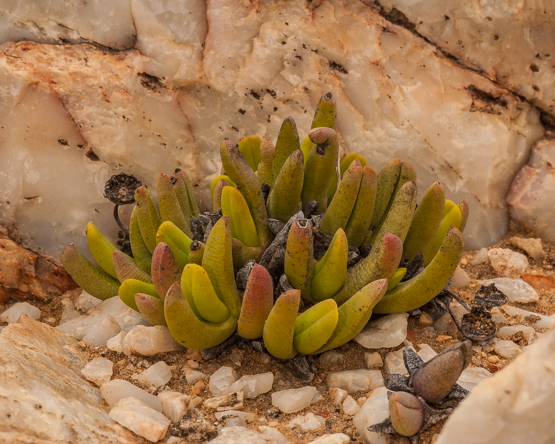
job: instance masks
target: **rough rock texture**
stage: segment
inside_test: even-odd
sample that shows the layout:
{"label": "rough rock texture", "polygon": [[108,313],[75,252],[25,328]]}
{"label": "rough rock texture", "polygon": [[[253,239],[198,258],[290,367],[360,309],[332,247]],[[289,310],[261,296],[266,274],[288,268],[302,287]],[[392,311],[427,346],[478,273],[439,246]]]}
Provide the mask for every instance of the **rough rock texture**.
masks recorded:
{"label": "rough rock texture", "polygon": [[[437,179],[445,185],[451,200],[468,200],[472,212],[465,234],[468,248],[488,245],[502,238],[508,229],[505,196],[513,177],[527,158],[530,146],[543,134],[538,110],[480,74],[458,65],[420,37],[382,17],[377,11],[361,2],[334,0],[318,2],[246,2],[239,7],[229,0],[148,2],[144,0],[117,1],[106,5],[100,0],[67,12],[61,0],[40,7],[27,0],[4,2],[0,9],[0,41],[31,39],[40,43],[3,44],[0,59],[0,181],[9,185],[0,190],[0,223],[15,224],[26,237],[26,242],[55,256],[71,241],[86,252],[84,225],[90,219],[114,240],[117,228],[111,217],[112,206],[101,196],[104,183],[113,173],[131,172],[153,189],[157,171],[171,172],[178,166],[190,172],[203,206],[208,204],[207,183],[219,172],[218,147],[224,136],[237,140],[249,134],[275,138],[284,117],[293,116],[304,139],[318,100],[326,91],[333,91],[338,103],[338,127],[343,151],[363,153],[373,168],[379,170],[390,157],[399,157],[416,165],[422,190]],[[90,41],[99,46],[77,43]]]}
{"label": "rough rock texture", "polygon": [[555,380],[553,376],[555,369],[555,330],[551,329],[513,361],[509,366],[479,384],[448,419],[436,444],[498,444],[518,444],[526,442],[553,442],[555,438],[555,424],[552,420],[552,413],[555,408]]}
{"label": "rough rock texture", "polygon": [[553,200],[555,185],[555,172],[553,168],[555,164],[555,133],[549,131],[546,138],[540,141],[533,147],[527,164],[523,166],[514,179],[507,197],[507,202],[509,206],[511,227],[516,228],[523,228],[529,230],[531,235],[539,237],[551,243],[555,243],[555,224],[553,224],[554,210],[555,206]]}
{"label": "rough rock texture", "polygon": [[113,422],[100,404],[102,397],[99,390],[91,385],[82,377],[80,370],[86,363],[86,357],[73,338],[64,335],[52,328],[22,315],[19,321],[3,329],[0,335],[0,401],[0,437],[3,442],[26,442],[119,443],[131,443],[135,442],[131,435]]}
{"label": "rough rock texture", "polygon": [[[36,254],[26,249],[8,237],[6,232],[0,226],[0,303],[4,303],[10,300],[28,300],[34,298],[42,300],[49,299],[77,287],[75,283],[61,265],[50,259]],[[0,214],[2,211],[0,203]]]}
{"label": "rough rock texture", "polygon": [[555,38],[555,29],[552,25],[555,18],[555,4],[551,1],[541,1],[537,2],[505,0],[490,2],[447,2],[440,0],[425,1],[403,0],[375,0],[383,9],[383,14],[401,23],[428,39],[444,52],[454,57],[465,66],[478,71],[499,84],[523,96],[551,115],[555,117],[555,91],[552,86],[555,80],[553,42]]}

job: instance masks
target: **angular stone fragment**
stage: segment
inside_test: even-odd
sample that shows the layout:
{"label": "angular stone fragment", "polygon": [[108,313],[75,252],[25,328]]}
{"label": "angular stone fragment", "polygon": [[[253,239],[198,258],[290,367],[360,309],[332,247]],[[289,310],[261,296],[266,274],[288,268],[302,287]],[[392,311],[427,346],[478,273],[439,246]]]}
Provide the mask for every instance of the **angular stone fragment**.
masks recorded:
{"label": "angular stone fragment", "polygon": [[191,399],[188,395],[172,391],[163,391],[158,394],[158,398],[162,405],[162,410],[165,416],[166,416],[173,422],[177,423],[187,413]]}
{"label": "angular stone fragment", "polygon": [[512,341],[508,340],[494,340],[494,351],[500,356],[509,359],[515,358],[522,351],[520,347]]}
{"label": "angular stone fragment", "polygon": [[235,410],[227,410],[221,411],[215,413],[216,420],[220,420],[232,417],[237,417],[241,418],[245,422],[253,422],[256,417],[254,413]]}
{"label": "angular stone fragment", "polygon": [[472,261],[471,262],[472,265],[479,265],[485,263],[489,263],[488,250],[485,248],[481,248],[476,254]]}
{"label": "angular stone fragment", "polygon": [[219,396],[223,395],[227,393],[227,389],[237,380],[237,375],[235,371],[231,367],[223,366],[210,376],[209,385],[209,389],[213,396]]}
{"label": "angular stone fragment", "polygon": [[555,289],[555,277],[552,275],[523,274],[521,277],[522,280],[537,290],[551,290]]}
{"label": "angular stone fragment", "polygon": [[138,378],[138,381],[147,386],[159,387],[164,385],[170,381],[172,377],[171,369],[169,367],[164,361],[159,361],[151,366],[140,374]]}
{"label": "angular stone fragment", "polygon": [[292,419],[286,426],[292,428],[296,426],[300,427],[302,430],[311,431],[316,430],[322,427],[325,423],[326,419],[321,416],[310,413],[304,415],[299,415]]}
{"label": "angular stone fragment", "polygon": [[244,396],[242,392],[238,392],[236,393],[231,393],[217,397],[209,398],[204,401],[204,406],[221,411],[237,409],[242,409]]}
{"label": "angular stone fragment", "polygon": [[544,259],[546,255],[543,249],[541,239],[537,238],[529,238],[511,237],[510,241],[512,245],[523,250],[531,257],[537,261],[540,261]]}
{"label": "angular stone fragment", "polygon": [[60,324],[67,322],[71,320],[75,319],[80,316],[80,313],[75,309],[75,305],[69,298],[65,298],[60,301],[60,303],[62,306],[62,312],[60,322]]}
{"label": "angular stone fragment", "polygon": [[362,406],[359,412],[354,417],[353,421],[357,431],[368,443],[386,444],[388,441],[385,435],[368,431],[368,427],[379,423],[389,417],[388,396],[388,390],[384,387],[380,387],[374,390],[368,399]]}
{"label": "angular stone fragment", "polygon": [[347,435],[343,433],[338,433],[334,434],[328,434],[324,435],[307,444],[346,444],[350,442],[351,438]]}
{"label": "angular stone fragment", "polygon": [[307,386],[302,388],[279,391],[272,393],[272,404],[283,412],[286,413],[295,413],[307,407],[310,403],[317,391],[316,387]]}
{"label": "angular stone fragment", "polygon": [[466,271],[458,265],[454,273],[451,285],[452,288],[463,288],[467,286],[470,282],[471,281],[470,277]]}
{"label": "angular stone fragment", "polygon": [[155,396],[150,394],[127,381],[119,379],[114,379],[107,383],[103,384],[100,388],[101,393],[108,404],[112,406],[122,399],[130,397],[136,398],[154,409],[160,412],[162,411],[162,406],[160,400]]}
{"label": "angular stone fragment", "polygon": [[370,369],[374,369],[381,368],[383,365],[383,361],[381,356],[378,352],[368,353],[366,352],[364,355],[364,359],[366,367]]}
{"label": "angular stone fragment", "polygon": [[513,275],[520,275],[526,271],[529,267],[529,263],[526,257],[520,253],[515,252],[509,249],[493,248],[488,251],[488,255],[491,265],[498,276],[505,276],[509,277]]}
{"label": "angular stone fragment", "polygon": [[82,289],[80,294],[75,302],[75,308],[85,313],[99,305],[103,301],[91,295]]}
{"label": "angular stone fragment", "polygon": [[27,316],[33,319],[38,320],[40,317],[41,312],[40,309],[26,302],[18,302],[13,305],[9,308],[0,314],[0,322],[15,323],[23,313]]}
{"label": "angular stone fragment", "polygon": [[329,351],[324,353],[320,356],[319,361],[322,364],[327,366],[337,364],[345,360],[345,356],[341,354],[334,351]]}
{"label": "angular stone fragment", "polygon": [[343,402],[343,406],[342,406],[344,413],[350,416],[354,416],[360,409],[360,407],[358,403],[349,394]]}
{"label": "angular stone fragment", "polygon": [[365,329],[353,339],[364,347],[369,349],[390,348],[398,346],[406,339],[407,333],[408,313],[400,313],[385,316],[375,321],[371,321]]}
{"label": "angular stone fragment", "polygon": [[272,439],[271,437],[241,426],[232,426],[230,427],[225,427],[221,429],[221,435],[209,442],[209,444],[243,444],[247,443],[251,444],[270,444]]}
{"label": "angular stone fragment", "polygon": [[329,395],[331,399],[332,404],[336,407],[339,407],[344,400],[345,400],[348,395],[348,391],[338,388],[330,388],[329,391]]}
{"label": "angular stone fragment", "polygon": [[385,360],[385,370],[388,375],[395,374],[399,374],[403,375],[408,376],[408,371],[406,368],[403,358],[403,352],[404,348],[394,352],[390,352],[386,355]]}
{"label": "angular stone fragment", "polygon": [[165,436],[168,427],[171,421],[161,413],[155,410],[149,405],[134,397],[127,397],[118,401],[112,408],[109,413],[110,417],[121,425],[152,442],[157,442]]}
{"label": "angular stone fragment", "polygon": [[197,381],[205,379],[207,376],[205,373],[195,370],[189,368],[185,368],[187,369],[184,369],[184,374],[188,384],[192,387]]}
{"label": "angular stone fragment", "polygon": [[274,377],[272,371],[260,374],[252,375],[245,375],[231,385],[226,390],[227,393],[242,392],[246,398],[254,398],[263,393],[269,392],[272,388]]}
{"label": "angular stone fragment", "polygon": [[105,346],[108,340],[117,335],[121,331],[121,327],[115,319],[111,315],[107,315],[99,324],[90,327],[82,339],[85,344],[96,347]]}
{"label": "angular stone fragment", "polygon": [[457,384],[469,391],[473,390],[477,385],[485,379],[489,378],[493,375],[489,371],[484,368],[478,367],[467,367],[461,374],[461,375],[457,381]]}
{"label": "angular stone fragment", "polygon": [[110,381],[111,377],[113,373],[113,362],[108,359],[104,358],[96,358],[91,361],[87,363],[81,372],[85,377],[88,380],[94,383],[99,387],[104,384]]}
{"label": "angular stone fragment", "polygon": [[184,350],[184,347],[175,341],[167,327],[163,326],[151,326],[137,325],[125,336],[122,342],[123,352],[127,355],[132,353],[145,356],[153,356],[159,353],[174,351]]}
{"label": "angular stone fragment", "polygon": [[504,326],[499,329],[499,335],[502,337],[511,337],[516,333],[521,332],[524,339],[528,340],[531,335],[535,333],[534,328],[528,326],[522,325],[512,325],[510,326]]}
{"label": "angular stone fragment", "polygon": [[349,393],[353,393],[357,391],[368,391],[383,386],[384,382],[381,372],[378,370],[356,369],[358,370],[350,370],[331,372],[327,375],[326,383],[329,388],[340,388],[345,390]]}
{"label": "angular stone fragment", "polygon": [[536,329],[548,328],[555,324],[555,317],[550,316],[546,316],[538,313],[532,312],[516,307],[509,305],[504,305],[498,308],[506,314],[510,316],[519,316],[523,319],[528,318],[532,326]]}
{"label": "angular stone fragment", "polygon": [[118,353],[123,353],[123,341],[128,332],[124,331],[122,331],[107,341],[106,344],[107,348]]}

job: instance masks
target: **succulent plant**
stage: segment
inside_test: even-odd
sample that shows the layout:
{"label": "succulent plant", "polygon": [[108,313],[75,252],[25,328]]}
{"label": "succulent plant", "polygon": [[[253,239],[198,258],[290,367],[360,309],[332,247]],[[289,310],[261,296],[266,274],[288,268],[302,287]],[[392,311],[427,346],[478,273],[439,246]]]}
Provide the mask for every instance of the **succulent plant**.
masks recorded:
{"label": "succulent plant", "polygon": [[[151,324],[166,325],[177,341],[190,348],[205,349],[220,344],[235,333],[246,339],[262,338],[270,354],[286,360],[299,354],[319,353],[342,345],[359,333],[373,313],[394,313],[412,310],[429,302],[448,285],[465,245],[462,233],[468,216],[468,205],[447,200],[441,183],[431,184],[417,208],[416,170],[411,164],[393,158],[377,174],[358,153],[347,154],[340,163],[338,135],[335,130],[336,108],[332,94],[323,95],[314,116],[312,128],[301,145],[294,119],[285,119],[275,143],[252,135],[236,144],[226,138],[220,145],[223,173],[211,182],[212,209],[201,214],[188,175],[180,170],[169,176],[159,173],[157,180],[158,209],[148,189],[137,181],[124,178],[111,180],[111,187],[126,184],[115,204],[135,202],[128,231],[132,254],[123,254],[90,222],[87,227],[87,238],[96,266],[71,245],[62,252],[61,261],[78,284],[94,296],[105,299],[117,294],[125,303],[142,314]],[[128,187],[135,186],[133,198]],[[112,188],[109,194],[119,196]]]}

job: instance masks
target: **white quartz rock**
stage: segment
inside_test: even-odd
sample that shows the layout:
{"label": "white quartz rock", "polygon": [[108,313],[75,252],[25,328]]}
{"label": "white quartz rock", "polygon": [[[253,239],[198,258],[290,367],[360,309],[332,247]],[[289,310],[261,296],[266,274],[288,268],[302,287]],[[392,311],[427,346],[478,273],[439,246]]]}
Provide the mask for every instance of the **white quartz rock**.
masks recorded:
{"label": "white quartz rock", "polygon": [[162,406],[160,400],[155,396],[150,394],[136,386],[126,381],[119,379],[114,379],[107,383],[103,384],[100,388],[101,393],[108,404],[112,406],[122,399],[129,397],[137,398],[148,405],[152,408],[160,412],[162,411]]}
{"label": "white quartz rock", "polygon": [[418,352],[418,354],[422,359],[425,363],[431,359],[437,355],[437,351],[436,353],[428,344],[424,344],[420,349]]}
{"label": "white quartz rock", "polygon": [[271,396],[273,405],[285,413],[295,413],[305,408],[310,405],[310,403],[317,391],[315,387],[308,386],[298,389],[292,389],[274,392]]}
{"label": "white quartz rock", "polygon": [[145,403],[139,399],[132,397],[128,397],[120,400],[113,406],[109,413],[110,417],[121,425],[129,429],[138,435],[143,437],[153,442],[157,442],[165,436],[168,427],[171,422],[168,418],[158,411],[152,409],[150,405]]}
{"label": "white quartz rock", "polygon": [[485,379],[492,377],[492,373],[485,369],[480,367],[467,367],[461,374],[456,383],[461,386],[467,390],[471,391],[481,382]]}
{"label": "white quartz rock", "polygon": [[534,442],[552,442],[555,438],[555,424],[552,419],[555,408],[555,380],[553,376],[555,357],[555,330],[551,329],[501,371],[481,382],[450,416],[435,444],[517,444],[529,442],[532,436]]}
{"label": "white quartz rock", "polygon": [[226,389],[226,393],[243,392],[246,398],[254,398],[261,394],[269,392],[272,388],[273,384],[274,376],[272,372],[267,372],[262,374],[250,375],[246,375],[237,380]]}
{"label": "white quartz rock", "polygon": [[250,412],[245,412],[238,410],[227,410],[221,411],[215,413],[216,419],[220,421],[224,419],[232,417],[236,417],[240,418],[245,422],[253,422],[255,419],[255,414]]}
{"label": "white quartz rock", "polygon": [[476,254],[472,261],[471,262],[472,265],[479,265],[485,263],[489,263],[488,250],[485,248],[481,248]]}
{"label": "white quartz rock", "polygon": [[368,444],[387,444],[389,441],[386,435],[368,431],[368,427],[372,425],[377,424],[389,417],[389,412],[388,399],[387,395],[388,391],[385,387],[380,387],[372,392],[372,393],[366,402],[362,405],[360,410],[354,417],[354,424],[358,432],[365,440]]}
{"label": "white quartz rock", "polygon": [[553,244],[555,240],[555,226],[553,222],[555,204],[553,191],[555,187],[555,172],[552,167],[555,161],[555,139],[552,132],[549,137],[539,141],[532,149],[527,164],[523,166],[514,179],[507,197],[507,202],[509,206],[511,226],[515,228],[523,224],[533,235]]}
{"label": "white quartz rock", "polygon": [[127,331],[140,322],[145,322],[143,317],[138,313],[123,303],[119,297],[113,297],[103,301],[88,313],[56,327],[60,332],[68,334],[80,340],[91,330],[93,330],[109,315],[116,321],[120,328]]}
{"label": "white quartz rock", "polygon": [[192,386],[197,382],[206,378],[207,376],[205,373],[195,370],[189,368],[185,368],[184,371],[185,377],[189,385]]}
{"label": "white quartz rock", "polygon": [[163,361],[159,361],[151,366],[140,374],[138,378],[138,381],[147,386],[151,386],[158,387],[162,386],[166,384],[171,380],[172,376],[171,370],[169,366]]}
{"label": "white quartz rock", "polygon": [[230,427],[223,427],[220,432],[220,435],[207,443],[212,444],[247,444],[245,443],[254,444],[278,444],[284,442],[280,440],[274,441],[274,434],[262,434],[251,429],[241,426],[232,426]]}
{"label": "white quartz rock", "polygon": [[332,403],[335,407],[339,407],[344,400],[345,400],[348,395],[348,391],[338,388],[329,388],[329,393]]}
{"label": "white quartz rock", "polygon": [[123,353],[123,341],[128,332],[124,331],[122,331],[107,341],[106,344],[107,348],[118,353]]}
{"label": "white quartz rock", "polygon": [[495,278],[481,281],[482,285],[486,285],[495,284],[497,288],[507,295],[510,302],[519,302],[523,303],[536,302],[539,300],[539,296],[534,288],[520,278]]}
{"label": "white quartz rock", "polygon": [[310,413],[304,415],[299,415],[292,419],[286,426],[290,428],[297,426],[304,430],[309,431],[317,430],[323,426],[326,420],[326,419],[321,416]]}
{"label": "white quartz rock", "polygon": [[532,312],[516,307],[509,305],[504,305],[498,308],[509,316],[520,316],[523,318],[530,316],[534,316],[535,318],[539,318],[539,320],[536,320],[530,324],[536,329],[548,328],[555,324],[555,317],[542,315],[542,314]]}
{"label": "white quartz rock", "polygon": [[210,376],[209,385],[209,389],[213,396],[220,396],[226,394],[229,388],[237,379],[237,375],[235,371],[231,367],[223,366],[220,368]]}
{"label": "white quartz rock", "polygon": [[328,434],[324,435],[307,444],[348,444],[351,440],[349,436],[343,433],[337,433],[335,434]]}
{"label": "white quartz rock", "polygon": [[329,388],[340,388],[345,390],[349,393],[353,393],[357,391],[368,391],[384,385],[383,376],[379,370],[356,369],[358,370],[350,370],[331,372],[327,375],[326,382]]}
{"label": "white quartz rock", "polygon": [[32,319],[39,320],[41,312],[40,309],[26,302],[18,302],[13,305],[9,308],[0,314],[0,322],[15,323],[23,313]]}
{"label": "white quartz rock", "polygon": [[379,368],[383,366],[383,361],[380,354],[377,352],[370,353],[366,352],[364,355],[364,359],[366,367],[370,369],[372,369]]}
{"label": "white quartz rock", "polygon": [[182,350],[184,350],[183,346],[176,342],[166,326],[152,326],[136,325],[123,339],[122,344],[123,352],[127,355],[132,353],[145,356],[153,356],[159,353]]}
{"label": "white quartz rock", "polygon": [[537,261],[540,261],[546,257],[546,253],[543,249],[541,239],[537,238],[529,238],[511,237],[510,241],[512,245],[523,250],[531,257]]}
{"label": "white quartz rock", "polygon": [[244,396],[242,392],[238,392],[236,393],[231,393],[224,395],[216,397],[209,398],[204,400],[204,406],[209,408],[216,409],[219,411],[223,411],[233,409],[241,410],[244,406],[243,402],[244,400]]}
{"label": "white quartz rock", "polygon": [[511,336],[520,331],[523,331],[523,336],[527,341],[530,336],[535,333],[534,328],[528,326],[522,325],[512,325],[510,326],[504,326],[499,329],[499,335],[502,337]]}
{"label": "white quartz rock", "polygon": [[454,273],[451,285],[452,288],[463,288],[467,286],[470,282],[471,281],[470,277],[463,268],[462,268],[458,265]]}
{"label": "white quartz rock", "polygon": [[178,423],[183,416],[187,413],[191,399],[192,398],[188,395],[172,391],[162,391],[157,396],[161,403],[163,413],[173,422]]}
{"label": "white quartz rock", "polygon": [[273,444],[289,444],[289,441],[276,429],[272,427],[266,426],[259,426],[259,429],[262,433],[263,437],[269,440]]}
{"label": "white quartz rock", "polygon": [[95,297],[91,295],[84,290],[83,289],[81,293],[75,302],[75,308],[83,312],[87,312],[102,303],[102,300]]}
{"label": "white quartz rock", "polygon": [[512,341],[508,340],[499,340],[495,339],[494,342],[494,351],[500,356],[509,359],[516,357],[522,351],[520,347]]}
{"label": "white quartz rock", "polygon": [[365,348],[373,349],[386,348],[390,348],[398,346],[405,340],[407,335],[408,313],[399,313],[385,316],[375,321],[371,321],[365,329],[353,339]]}
{"label": "white quartz rock", "polygon": [[82,339],[85,344],[96,347],[105,346],[108,340],[117,335],[121,331],[121,327],[115,319],[111,315],[107,315],[99,324],[90,327]]}
{"label": "white quartz rock", "polygon": [[348,415],[353,416],[360,410],[360,407],[356,400],[349,395],[350,396],[347,396],[343,403],[343,406],[342,406],[344,413]]}
{"label": "white quartz rock", "polygon": [[408,376],[408,371],[404,363],[403,356],[403,352],[404,348],[398,350],[394,352],[390,352],[386,355],[385,360],[385,370],[388,375],[395,374],[400,374]]}
{"label": "white quartz rock", "polygon": [[113,373],[113,362],[108,359],[104,358],[96,358],[86,364],[86,366],[80,371],[85,377],[85,378],[99,386],[109,382]]}
{"label": "white quartz rock", "polygon": [[18,322],[10,324],[1,331],[0,338],[0,383],[2,400],[0,406],[0,441],[8,443],[54,442],[59,443],[88,443],[111,444],[125,441],[124,431],[111,420],[101,402],[102,396],[98,388],[86,381],[81,372],[88,360],[87,356],[74,338],[62,334],[53,328],[22,315]]}
{"label": "white quartz rock", "polygon": [[76,318],[80,316],[80,313],[75,309],[75,305],[69,298],[65,298],[60,301],[60,303],[62,306],[62,312],[60,322],[62,324]]}
{"label": "white quartz rock", "polygon": [[509,249],[497,248],[488,249],[488,255],[492,267],[499,276],[504,276],[519,275],[525,272],[529,267],[528,259],[522,254]]}

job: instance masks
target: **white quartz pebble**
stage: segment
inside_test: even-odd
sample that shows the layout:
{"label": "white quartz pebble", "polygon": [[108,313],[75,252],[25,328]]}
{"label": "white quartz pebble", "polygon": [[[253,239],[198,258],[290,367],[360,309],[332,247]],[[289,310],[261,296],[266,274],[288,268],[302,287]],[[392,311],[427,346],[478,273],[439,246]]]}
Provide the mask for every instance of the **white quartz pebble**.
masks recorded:
{"label": "white quartz pebble", "polygon": [[104,358],[96,358],[86,364],[84,368],[80,371],[85,377],[85,378],[99,386],[109,382],[113,373],[113,362],[108,359]]}
{"label": "white quartz pebble", "polygon": [[516,274],[520,275],[526,271],[529,267],[529,262],[525,255],[508,249],[496,248],[492,248],[488,251],[488,255],[491,265],[498,276],[510,276]]}
{"label": "white quartz pebble", "polygon": [[147,356],[152,356],[161,353],[182,350],[185,348],[177,343],[166,326],[151,326],[137,325],[131,329],[122,342],[123,351],[127,356],[132,353]]}
{"label": "white quartz pebble", "polygon": [[151,366],[140,374],[137,380],[146,386],[159,387],[165,385],[171,380],[172,376],[171,370],[169,366],[163,361],[159,361]]}
{"label": "white quartz pebble", "polygon": [[163,413],[172,421],[176,423],[180,421],[183,416],[187,413],[191,399],[189,395],[184,394],[172,391],[164,391],[158,394],[158,398],[161,403]]}
{"label": "white quartz pebble", "polygon": [[422,358],[425,363],[437,355],[437,351],[436,353],[428,344],[423,344],[419,351],[418,350],[418,355]]}
{"label": "white quartz pebble", "polygon": [[304,430],[309,431],[316,430],[322,427],[325,423],[326,419],[321,416],[310,413],[304,415],[299,415],[292,419],[287,425],[287,427],[292,428],[297,426]]}
{"label": "white quartz pebble", "polygon": [[405,366],[403,358],[403,350],[405,349],[401,349],[394,352],[390,352],[386,355],[385,360],[385,370],[388,375],[393,374],[400,374],[408,376],[408,372]]}
{"label": "white quartz pebble", "polygon": [[150,394],[127,381],[119,379],[116,379],[104,384],[99,388],[104,398],[109,405],[112,406],[120,400],[124,398],[131,397],[137,398],[151,407],[160,412],[162,411],[162,406],[160,400],[155,396]]}
{"label": "white quartz pebble", "polygon": [[195,370],[189,368],[185,368],[184,371],[185,377],[189,385],[192,386],[197,382],[206,378],[207,376],[205,373]]}
{"label": "white quartz pebble", "polygon": [[13,305],[2,313],[0,316],[0,322],[15,323],[19,318],[22,313],[24,313],[33,319],[38,320],[40,317],[41,313],[40,309],[26,302],[18,302]]}
{"label": "white quartz pebble", "polygon": [[243,392],[246,398],[254,398],[261,394],[268,392],[272,389],[274,377],[272,371],[260,374],[252,375],[246,375],[242,377],[227,388],[226,393]]}
{"label": "white quartz pebble", "polygon": [[453,278],[451,283],[451,287],[457,289],[467,287],[471,280],[469,275],[467,274],[465,270],[460,267],[460,264],[456,269],[454,273]]}
{"label": "white quartz pebble", "polygon": [[523,319],[529,316],[533,316],[540,319],[532,322],[532,326],[536,329],[550,328],[555,323],[555,317],[551,316],[547,316],[537,313],[532,312],[508,305],[504,305],[499,307],[503,312],[510,316],[521,316]]}
{"label": "white quartz pebble", "polygon": [[525,303],[536,302],[539,300],[539,296],[534,288],[520,278],[495,278],[481,281],[481,285],[489,285],[493,283],[501,291],[507,296],[510,302],[518,302]]}
{"label": "white quartz pebble", "polygon": [[100,304],[103,301],[91,295],[84,290],[83,290],[80,295],[77,299],[75,303],[75,308],[83,312],[86,312],[94,308]]}
{"label": "white quartz pebble", "polygon": [[295,413],[305,408],[309,405],[317,391],[316,387],[307,386],[302,388],[285,390],[272,393],[272,404],[284,413]]}
{"label": "white quartz pebble", "polygon": [[170,424],[170,420],[161,413],[153,409],[147,404],[136,398],[130,397],[122,399],[116,403],[110,411],[109,415],[113,420],[137,434],[153,442],[157,442],[165,436],[167,429]]}
{"label": "white quartz pebble", "polygon": [[531,257],[536,260],[541,260],[545,258],[546,254],[543,249],[542,242],[540,238],[528,238],[512,237],[510,240],[511,244],[523,250]]}
{"label": "white quartz pebble", "polygon": [[457,382],[461,386],[466,389],[470,391],[483,380],[491,377],[492,373],[485,369],[480,367],[467,367],[461,374]]}
{"label": "white quartz pebble", "polygon": [[344,400],[345,400],[348,395],[348,391],[338,388],[330,388],[329,391],[329,395],[331,399],[332,404],[336,407],[339,407]]}
{"label": "white quartz pebble", "polygon": [[123,331],[122,331],[115,336],[109,339],[106,343],[107,348],[117,353],[123,353],[123,340],[127,334],[129,332]]}
{"label": "white quartz pebble", "polygon": [[351,442],[351,438],[347,435],[343,433],[338,433],[334,434],[328,434],[324,435],[307,444],[346,444]]}
{"label": "white quartz pebble", "polygon": [[509,359],[516,357],[522,351],[520,347],[512,341],[508,340],[494,340],[494,351],[500,356]]}
{"label": "white quartz pebble", "polygon": [[99,324],[90,328],[82,339],[85,344],[92,346],[100,347],[106,345],[108,340],[117,335],[121,330],[121,328],[117,321],[111,315],[107,315]]}
{"label": "white quartz pebble", "polygon": [[327,377],[326,382],[329,388],[340,388],[345,390],[349,393],[353,393],[357,391],[368,391],[384,385],[383,376],[379,370],[356,369],[358,370],[350,370],[330,372]]}
{"label": "white quartz pebble", "polygon": [[231,367],[223,366],[210,376],[209,385],[209,389],[213,396],[220,396],[226,394],[228,389],[237,379],[237,375],[235,371]]}
{"label": "white quartz pebble", "polygon": [[342,406],[344,413],[348,415],[353,416],[360,410],[360,407],[356,400],[349,395],[350,396],[347,396],[343,403],[343,406]]}
{"label": "white quartz pebble", "polygon": [[377,320],[371,322],[353,339],[365,348],[373,349],[388,348],[395,347],[403,343],[407,335],[408,313],[400,313],[385,316]]}
{"label": "white quartz pebble", "polygon": [[489,262],[488,251],[486,248],[481,248],[476,254],[472,261],[471,260],[471,265],[479,265],[483,263],[487,263]]}
{"label": "white quartz pebble", "polygon": [[73,302],[69,298],[65,298],[60,301],[60,303],[62,306],[62,311],[61,315],[60,324],[62,324],[71,320],[75,319],[81,315],[75,308]]}
{"label": "white quartz pebble", "polygon": [[255,419],[255,414],[250,412],[245,412],[238,410],[226,410],[215,413],[216,420],[220,420],[235,416],[240,418],[246,422],[253,422]]}
{"label": "white quartz pebble", "polygon": [[368,431],[368,427],[372,425],[377,424],[389,417],[389,403],[387,395],[388,391],[385,387],[380,387],[372,392],[372,393],[366,402],[362,405],[360,410],[354,417],[353,422],[359,434],[365,439],[367,443],[376,444],[385,444],[389,442],[385,435]]}
{"label": "white quartz pebble", "polygon": [[499,335],[502,337],[511,336],[520,331],[523,333],[523,336],[527,341],[530,335],[535,333],[534,328],[528,326],[522,325],[513,325],[511,326],[505,326],[499,329]]}

